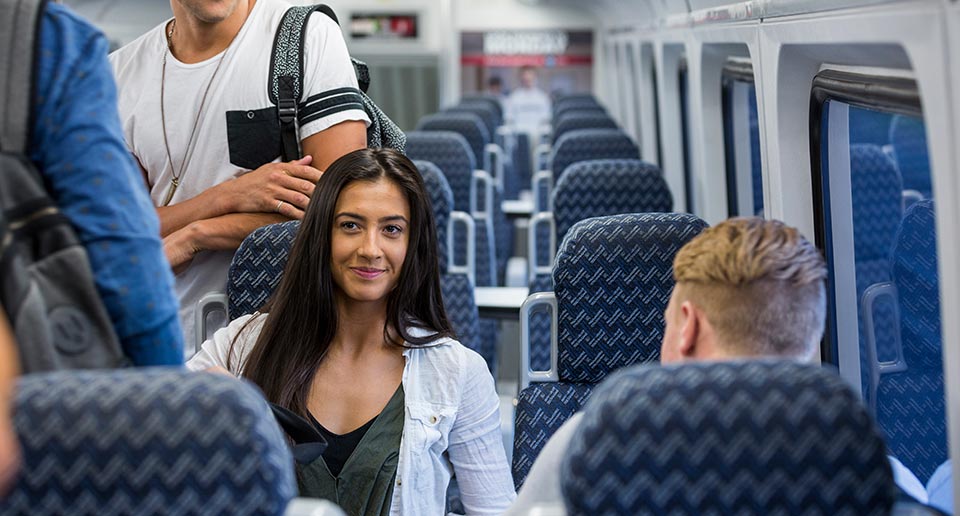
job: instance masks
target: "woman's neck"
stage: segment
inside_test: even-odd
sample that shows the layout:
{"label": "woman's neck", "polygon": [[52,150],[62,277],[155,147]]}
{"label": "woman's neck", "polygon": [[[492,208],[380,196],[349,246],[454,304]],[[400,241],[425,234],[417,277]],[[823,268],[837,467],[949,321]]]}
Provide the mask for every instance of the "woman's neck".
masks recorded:
{"label": "woman's neck", "polygon": [[[331,345],[331,351],[335,350],[355,354],[361,354],[375,351],[390,345],[385,340],[384,328],[387,322],[386,303],[359,303],[350,301],[338,300],[338,310],[337,333]],[[391,330],[391,335],[397,333]]]}

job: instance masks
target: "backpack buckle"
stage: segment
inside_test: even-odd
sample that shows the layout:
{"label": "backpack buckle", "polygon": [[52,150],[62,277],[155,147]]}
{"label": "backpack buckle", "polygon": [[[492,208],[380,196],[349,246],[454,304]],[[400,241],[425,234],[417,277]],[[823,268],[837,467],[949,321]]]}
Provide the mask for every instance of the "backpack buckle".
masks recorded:
{"label": "backpack buckle", "polygon": [[297,111],[297,104],[295,100],[291,99],[280,99],[278,102],[278,108],[279,118],[282,123],[291,123],[296,119]]}

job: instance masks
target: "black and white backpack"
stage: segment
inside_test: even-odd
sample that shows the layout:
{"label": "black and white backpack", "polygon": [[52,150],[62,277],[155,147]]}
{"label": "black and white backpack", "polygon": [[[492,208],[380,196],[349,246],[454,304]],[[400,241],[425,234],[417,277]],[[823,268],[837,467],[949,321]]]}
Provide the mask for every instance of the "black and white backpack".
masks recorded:
{"label": "black and white backpack", "polygon": [[34,67],[38,35],[36,29],[45,5],[44,0],[0,0],[0,152],[0,303],[12,325],[18,346],[22,371],[26,373],[62,369],[95,368],[112,368],[128,364],[105,308],[96,289],[88,256],[69,220],[62,214],[44,186],[44,181],[29,158],[30,112],[34,105]]}
{"label": "black and white backpack", "polygon": [[303,43],[309,17],[312,13],[320,11],[339,24],[338,18],[329,6],[321,4],[309,6],[295,6],[288,9],[277,30],[273,47],[269,80],[269,97],[278,109],[282,147],[282,161],[290,161],[301,157],[297,128],[313,119],[348,109],[364,109],[372,123],[367,129],[367,146],[373,148],[390,148],[403,152],[406,141],[404,133],[373,101],[366,93],[370,83],[369,72],[366,63],[351,58],[356,73],[360,89],[345,88],[324,93],[311,98],[302,99],[304,70]]}

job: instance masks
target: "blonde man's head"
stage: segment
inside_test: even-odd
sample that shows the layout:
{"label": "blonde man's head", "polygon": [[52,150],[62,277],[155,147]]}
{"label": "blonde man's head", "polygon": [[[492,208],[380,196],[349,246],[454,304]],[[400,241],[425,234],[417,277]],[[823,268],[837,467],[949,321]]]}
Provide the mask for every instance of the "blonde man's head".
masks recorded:
{"label": "blonde man's head", "polygon": [[[670,310],[682,310],[693,312],[701,311],[717,352],[726,357],[779,356],[806,359],[813,356],[823,332],[825,320],[825,290],[826,266],[818,250],[795,229],[777,221],[749,217],[730,219],[706,230],[688,243],[679,251],[674,260],[675,289],[668,312],[668,327],[673,317],[675,327],[684,315],[676,312],[671,318]],[[679,329],[667,332],[671,338],[677,337]],[[664,353],[668,354],[668,340],[665,334]]]}

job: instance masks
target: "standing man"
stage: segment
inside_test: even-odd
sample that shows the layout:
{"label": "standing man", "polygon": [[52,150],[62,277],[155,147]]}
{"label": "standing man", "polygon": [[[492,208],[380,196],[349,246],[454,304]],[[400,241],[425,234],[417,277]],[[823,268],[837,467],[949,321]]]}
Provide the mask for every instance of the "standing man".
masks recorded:
{"label": "standing man", "polygon": [[174,17],[111,55],[118,83],[121,121],[129,149],[138,160],[160,219],[165,252],[176,275],[176,290],[180,303],[180,318],[188,344],[195,341],[194,316],[197,301],[209,292],[224,292],[230,258],[243,239],[255,229],[268,224],[302,217],[321,171],[341,155],[366,146],[366,124],[370,123],[360,101],[355,74],[337,23],[322,14],[312,16],[304,40],[304,87],[297,113],[303,159],[288,163],[278,163],[281,148],[276,108],[267,89],[275,32],[289,4],[282,0],[170,0]]}
{"label": "standing man", "polygon": [[520,86],[511,93],[507,101],[507,117],[523,131],[533,134],[537,133],[542,125],[550,122],[552,114],[552,106],[549,96],[537,86],[537,71],[531,66],[523,66],[520,71]]}

